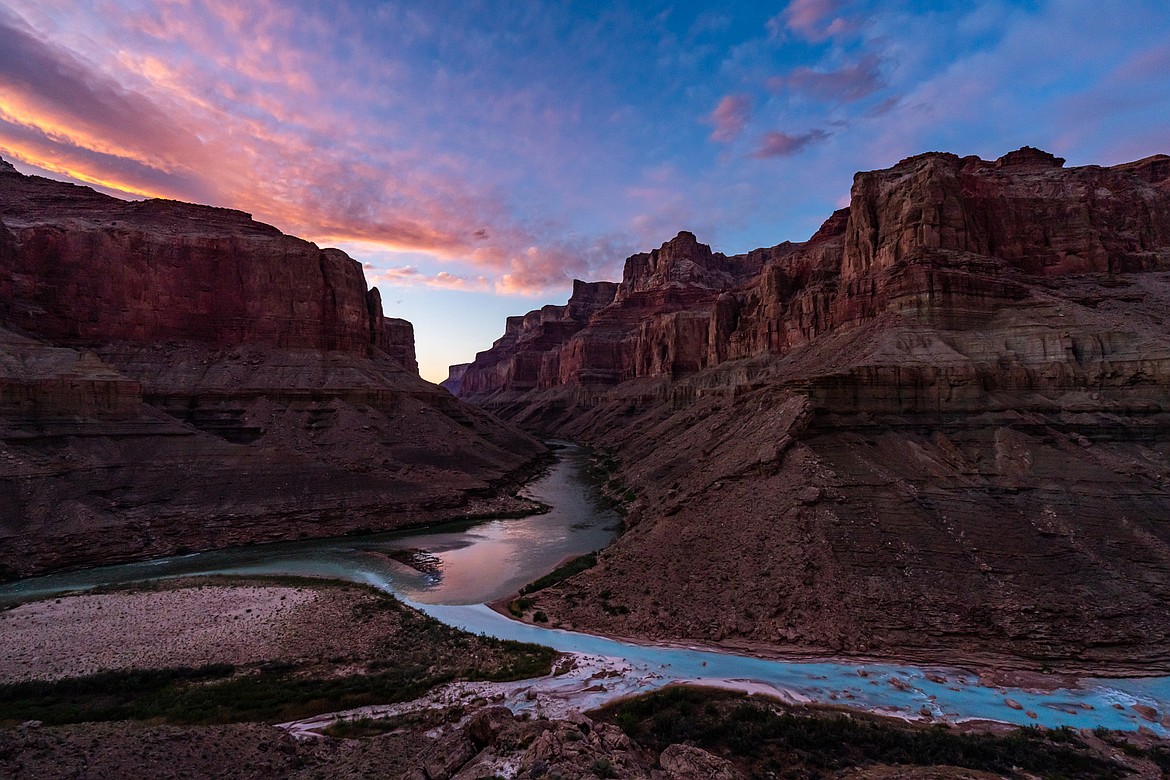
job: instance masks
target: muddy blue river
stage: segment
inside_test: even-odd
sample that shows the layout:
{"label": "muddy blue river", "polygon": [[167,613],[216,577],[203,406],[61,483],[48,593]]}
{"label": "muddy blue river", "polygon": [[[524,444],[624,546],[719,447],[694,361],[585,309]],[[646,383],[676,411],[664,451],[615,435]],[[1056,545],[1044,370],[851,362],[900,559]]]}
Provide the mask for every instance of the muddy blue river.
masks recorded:
{"label": "muddy blue river", "polygon": [[0,606],[99,587],[152,579],[218,574],[248,574],[318,576],[363,583],[384,589],[447,624],[496,637],[542,643],[561,651],[615,659],[625,670],[621,679],[607,679],[606,690],[580,702],[583,708],[616,696],[647,691],[673,682],[695,682],[777,694],[791,700],[843,705],[897,716],[951,721],[992,720],[1023,725],[1062,726],[1132,730],[1142,726],[1169,737],[1167,726],[1143,717],[1135,704],[1170,714],[1170,678],[1084,679],[1075,687],[1046,691],[980,686],[977,673],[955,668],[841,661],[777,661],[704,649],[633,643],[519,623],[484,606],[551,570],[564,559],[605,547],[620,529],[620,518],[601,503],[595,484],[588,478],[586,451],[566,444],[557,463],[524,493],[552,507],[548,513],[522,518],[443,526],[418,531],[243,547],[34,578],[0,586]]}

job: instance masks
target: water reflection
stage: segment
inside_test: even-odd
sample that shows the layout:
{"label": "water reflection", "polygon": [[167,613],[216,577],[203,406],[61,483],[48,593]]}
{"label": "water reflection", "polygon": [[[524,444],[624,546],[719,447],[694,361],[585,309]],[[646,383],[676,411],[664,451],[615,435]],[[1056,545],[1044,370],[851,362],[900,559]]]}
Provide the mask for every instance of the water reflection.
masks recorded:
{"label": "water reflection", "polygon": [[620,523],[615,513],[599,505],[595,488],[586,477],[587,453],[573,445],[562,450],[563,459],[525,493],[553,507],[547,514],[520,519],[456,524],[425,531],[244,547],[30,579],[0,587],[0,604],[125,582],[202,574],[257,574],[319,576],[366,583],[395,593],[447,624],[500,637],[548,644],[560,650],[620,659],[628,671],[619,679],[609,678],[590,707],[614,696],[651,690],[673,681],[729,682],[751,691],[756,684],[814,701],[843,704],[910,717],[924,714],[953,721],[979,717],[1026,725],[1135,729],[1142,725],[1166,737],[1166,726],[1140,718],[1134,704],[1164,712],[1170,709],[1170,678],[1084,681],[1084,687],[1048,692],[985,688],[959,670],[933,670],[895,664],[867,664],[864,677],[854,663],[793,663],[696,650],[632,644],[513,621],[482,606],[549,572],[562,559],[598,549],[610,542]]}
{"label": "water reflection", "polygon": [[547,513],[524,518],[495,520],[481,523],[454,523],[419,531],[249,546],[46,576],[0,586],[0,605],[84,589],[143,580],[210,574],[253,574],[323,576],[383,585],[412,601],[428,604],[464,605],[498,600],[551,570],[564,559],[600,549],[614,537],[621,523],[617,513],[601,505],[594,487],[587,477],[587,452],[576,445],[564,445],[560,461],[543,476],[528,486],[521,494],[551,506]]}

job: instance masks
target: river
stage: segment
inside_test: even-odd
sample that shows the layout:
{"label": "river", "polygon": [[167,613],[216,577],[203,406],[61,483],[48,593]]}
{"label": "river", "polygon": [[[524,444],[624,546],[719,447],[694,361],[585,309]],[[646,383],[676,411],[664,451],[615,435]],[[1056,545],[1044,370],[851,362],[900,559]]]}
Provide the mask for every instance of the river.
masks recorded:
{"label": "river", "polygon": [[[621,674],[598,685],[574,689],[574,703],[584,709],[621,695],[649,691],[672,682],[699,682],[780,694],[790,700],[838,704],[907,717],[928,716],[952,722],[981,719],[1025,725],[1091,727],[1130,730],[1143,726],[1170,737],[1167,726],[1143,719],[1134,706],[1143,705],[1170,714],[1170,678],[1086,679],[1077,687],[1046,692],[978,685],[976,674],[953,668],[871,663],[774,661],[706,650],[639,644],[519,623],[484,606],[544,574],[565,558],[604,548],[620,528],[620,518],[600,503],[596,487],[587,476],[587,455],[580,447],[565,445],[559,461],[524,493],[552,507],[548,513],[523,518],[447,525],[420,531],[250,546],[27,579],[0,587],[0,606],[102,586],[152,579],[213,574],[272,574],[327,577],[369,584],[387,591],[445,623],[478,633],[548,645],[558,650],[606,659]],[[544,686],[554,689],[559,683],[551,677]]]}

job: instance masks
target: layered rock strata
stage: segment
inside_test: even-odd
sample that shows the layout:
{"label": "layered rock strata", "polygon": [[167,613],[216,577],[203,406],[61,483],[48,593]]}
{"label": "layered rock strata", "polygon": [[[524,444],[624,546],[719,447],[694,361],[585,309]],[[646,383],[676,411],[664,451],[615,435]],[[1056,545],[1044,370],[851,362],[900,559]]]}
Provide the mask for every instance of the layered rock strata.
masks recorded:
{"label": "layered rock strata", "polygon": [[523,506],[506,491],[545,453],[540,443],[418,378],[411,323],[383,317],[378,290],[367,290],[360,265],[338,250],[322,249],[232,211],[166,201],[125,202],[84,188],[22,174],[0,165],[0,569],[6,576],[219,546],[398,527],[471,514],[517,511]]}
{"label": "layered rock strata", "polygon": [[1026,147],[994,161],[931,152],[855,178],[849,207],[833,215],[811,239],[725,259],[682,234],[655,253],[631,257],[613,303],[591,314],[587,325],[540,358],[559,375],[535,390],[506,383],[462,389],[465,396],[529,427],[577,437],[610,449],[620,465],[610,483],[635,494],[627,532],[590,571],[536,597],[536,606],[560,623],[634,636],[713,641],[772,650],[823,651],[1054,667],[1141,671],[1170,668],[1170,339],[1170,157],[1158,156],[1119,166],[1067,168],[1054,156]]}
{"label": "layered rock strata", "polygon": [[467,363],[463,364],[457,364],[449,366],[449,376],[439,384],[441,386],[453,395],[458,396],[461,390],[463,376],[467,368],[472,364]]}
{"label": "layered rock strata", "polygon": [[[481,394],[503,387],[515,390],[526,390],[559,384],[559,372],[556,357],[558,348],[587,324],[593,314],[613,301],[618,285],[610,282],[584,282],[574,279],[573,292],[566,305],[548,305],[522,316],[508,317],[504,335],[488,350],[478,354],[475,362],[451,372],[460,394]],[[545,360],[546,356],[552,358],[551,363]]]}

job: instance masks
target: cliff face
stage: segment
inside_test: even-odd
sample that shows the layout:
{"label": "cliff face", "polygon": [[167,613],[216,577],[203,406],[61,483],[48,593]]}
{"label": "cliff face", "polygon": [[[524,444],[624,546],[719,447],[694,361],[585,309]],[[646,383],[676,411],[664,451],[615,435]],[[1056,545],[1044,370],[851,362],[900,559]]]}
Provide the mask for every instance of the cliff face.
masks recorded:
{"label": "cliff face", "polygon": [[618,285],[608,282],[586,282],[574,280],[573,293],[565,306],[548,305],[523,316],[508,317],[504,335],[488,350],[478,354],[476,360],[462,371],[459,381],[459,393],[464,394],[486,393],[501,388],[524,390],[559,384],[558,366],[553,359],[559,347],[586,325],[593,313],[612,302]]}
{"label": "cliff face", "polygon": [[994,161],[930,152],[855,178],[849,207],[832,215],[811,239],[725,259],[684,234],[655,252],[631,257],[613,303],[592,313],[586,326],[539,357],[559,369],[556,381],[530,390],[502,382],[463,389],[462,394],[515,421],[608,447],[620,465],[612,480],[636,493],[627,531],[590,571],[535,597],[554,621],[629,635],[947,660],[1111,669],[1170,664],[1170,508],[1170,330],[1170,157],[1159,156],[1119,166],[1066,168],[1053,156],[1026,147]]}
{"label": "cliff face", "polygon": [[378,529],[522,507],[505,489],[545,452],[542,444],[418,379],[411,323],[384,317],[377,289],[368,290],[359,264],[337,250],[323,249],[232,211],[165,201],[125,202],[73,185],[23,175],[0,164],[0,576],[227,545]]}
{"label": "cliff face", "polygon": [[[833,214],[811,239],[726,258],[684,232],[655,251],[630,257],[612,303],[589,312],[587,323],[567,337],[523,342],[528,362],[558,367],[538,382],[518,382],[505,373],[486,374],[462,390],[464,396],[485,402],[494,393],[563,385],[608,386],[643,377],[679,378],[731,360],[787,353],[824,334],[858,326],[892,312],[950,328],[977,327],[1002,306],[1026,298],[1032,285],[1074,274],[1155,271],[1170,269],[1170,158],[1159,156],[1126,165],[1065,169],[1060,158],[1026,147],[994,161],[933,152],[910,158],[889,169],[856,175],[849,208]],[[475,376],[485,364],[507,362],[517,341],[508,340],[518,321],[489,353],[483,353],[467,370]]]}
{"label": "cliff face", "polygon": [[460,392],[464,373],[471,364],[467,363],[464,364],[457,364],[449,366],[449,374],[447,379],[440,383],[441,386],[453,395],[458,396]]}
{"label": "cliff face", "polygon": [[1084,272],[1155,270],[1164,267],[1170,219],[1165,196],[1169,159],[1161,156],[1111,168],[1092,166],[1064,170],[1063,159],[1026,147],[992,162],[943,154],[927,154],[905,160],[890,170],[859,174],[855,181],[842,276],[845,281],[886,269],[921,250],[939,249],[997,257],[1027,274],[1059,275]]}

